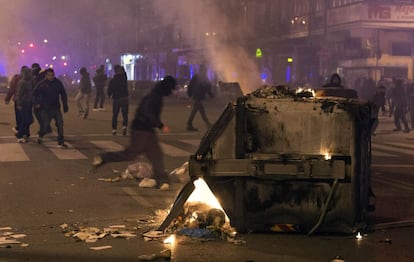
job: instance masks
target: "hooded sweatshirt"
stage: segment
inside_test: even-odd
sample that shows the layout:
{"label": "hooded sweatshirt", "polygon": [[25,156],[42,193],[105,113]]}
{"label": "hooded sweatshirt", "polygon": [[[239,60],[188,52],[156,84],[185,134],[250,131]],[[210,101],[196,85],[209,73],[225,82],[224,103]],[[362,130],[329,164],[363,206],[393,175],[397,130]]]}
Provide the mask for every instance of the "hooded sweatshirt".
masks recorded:
{"label": "hooded sweatshirt", "polygon": [[26,105],[30,105],[32,104],[33,96],[33,82],[31,74],[31,70],[28,68],[26,68],[22,70],[22,79],[19,81],[16,93],[16,97],[15,99],[16,105],[21,106]]}
{"label": "hooded sweatshirt", "polygon": [[108,93],[108,97],[112,97],[114,99],[118,99],[129,96],[127,78],[126,73],[120,73],[122,74],[118,74],[114,75],[113,79],[109,82],[109,86],[107,92]]}
{"label": "hooded sweatshirt", "polygon": [[173,88],[175,88],[175,82],[172,87],[167,81],[161,81],[154,87],[150,93],[143,98],[139,106],[136,111],[134,119],[131,126],[131,130],[140,130],[154,132],[154,128],[162,129],[164,125],[160,120],[160,116],[163,105],[163,97],[171,94]]}

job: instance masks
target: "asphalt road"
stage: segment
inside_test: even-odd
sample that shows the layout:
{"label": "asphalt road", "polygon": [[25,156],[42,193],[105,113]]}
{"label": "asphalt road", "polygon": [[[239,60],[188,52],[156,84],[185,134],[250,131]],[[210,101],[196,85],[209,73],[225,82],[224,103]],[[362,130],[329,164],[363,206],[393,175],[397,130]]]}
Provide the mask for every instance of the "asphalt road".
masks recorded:
{"label": "asphalt road", "polygon": [[[35,144],[35,136],[29,144],[18,144],[11,131],[14,121],[12,105],[0,105],[0,239],[9,232],[27,235],[19,241],[29,246],[18,244],[0,245],[0,262],[23,261],[138,261],[139,255],[157,253],[162,250],[172,248],[172,261],[329,261],[336,256],[341,256],[347,261],[414,261],[411,238],[414,231],[412,227],[402,227],[390,229],[401,221],[411,221],[414,216],[414,175],[413,171],[414,132],[406,134],[392,132],[392,122],[388,117],[382,117],[377,134],[373,139],[372,184],[376,197],[376,210],[370,216],[371,223],[381,229],[368,233],[358,240],[353,236],[316,235],[311,237],[293,234],[245,234],[240,236],[246,243],[239,245],[220,240],[214,241],[203,241],[180,237],[177,244],[172,246],[156,241],[145,241],[141,233],[157,228],[183,185],[176,182],[169,191],[138,188],[136,180],[126,180],[110,183],[98,179],[118,177],[117,171],[123,171],[129,163],[114,163],[103,167],[96,172],[90,172],[90,160],[98,152],[124,146],[128,143],[128,137],[111,135],[109,101],[104,112],[92,112],[87,120],[78,117],[74,104],[71,100],[69,113],[64,116],[66,141],[70,145],[70,149],[58,149],[53,135],[49,136],[43,145]],[[189,110],[187,101],[167,100],[163,115],[164,122],[171,127],[171,134],[159,134],[165,154],[166,169],[172,170],[184,163],[197,148],[197,144],[206,130],[198,115],[195,124],[201,131],[194,133],[186,132],[185,123]],[[139,236],[129,239],[106,237],[94,243],[80,242],[63,234],[61,224],[104,228],[114,225],[124,225]],[[207,111],[212,121],[217,118],[225,104],[219,101],[207,101]],[[109,245],[110,249],[94,251],[88,248]],[[137,103],[132,101],[130,109],[131,120]],[[36,133],[38,127],[36,123],[32,127],[32,134]],[[2,102],[5,96],[0,96]]]}

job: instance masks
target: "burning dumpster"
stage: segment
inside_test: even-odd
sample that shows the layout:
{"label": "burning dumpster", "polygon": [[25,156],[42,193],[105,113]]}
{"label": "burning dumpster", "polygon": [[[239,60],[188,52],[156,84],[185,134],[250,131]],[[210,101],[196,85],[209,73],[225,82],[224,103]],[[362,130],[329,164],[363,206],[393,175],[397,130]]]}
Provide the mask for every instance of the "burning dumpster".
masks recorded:
{"label": "burning dumpster", "polygon": [[[189,173],[193,181],[201,176],[219,200],[234,227],[240,232],[253,231],[296,231],[309,233],[318,232],[343,233],[350,234],[365,226],[369,204],[370,188],[370,108],[368,104],[358,102],[351,90],[347,91],[339,90],[340,97],[332,97],[337,92],[330,90],[317,91],[322,97],[315,96],[313,92],[307,91],[296,93],[284,87],[263,87],[248,95],[238,98],[237,102],[228,104],[219,118],[210,130],[204,136],[196,153],[189,158]],[[190,182],[182,191],[173,208],[181,208],[193,188]]]}

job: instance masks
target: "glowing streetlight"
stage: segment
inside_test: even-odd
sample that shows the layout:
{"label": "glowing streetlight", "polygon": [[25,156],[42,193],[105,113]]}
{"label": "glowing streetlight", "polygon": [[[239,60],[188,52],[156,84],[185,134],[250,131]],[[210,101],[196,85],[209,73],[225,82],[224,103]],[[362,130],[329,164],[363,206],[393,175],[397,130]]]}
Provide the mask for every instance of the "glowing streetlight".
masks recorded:
{"label": "glowing streetlight", "polygon": [[25,52],[24,48],[23,50],[22,48],[21,53],[24,54]]}
{"label": "glowing streetlight", "polygon": [[66,56],[62,55],[61,58],[61,60],[65,60],[66,58]]}
{"label": "glowing streetlight", "polygon": [[52,60],[56,60],[57,58],[58,57],[54,56],[53,55]]}
{"label": "glowing streetlight", "polygon": [[48,41],[49,40],[45,39],[44,38],[43,43],[47,44],[45,43],[48,43]]}
{"label": "glowing streetlight", "polygon": [[30,48],[34,48],[34,44],[32,43],[30,43],[29,46]]}

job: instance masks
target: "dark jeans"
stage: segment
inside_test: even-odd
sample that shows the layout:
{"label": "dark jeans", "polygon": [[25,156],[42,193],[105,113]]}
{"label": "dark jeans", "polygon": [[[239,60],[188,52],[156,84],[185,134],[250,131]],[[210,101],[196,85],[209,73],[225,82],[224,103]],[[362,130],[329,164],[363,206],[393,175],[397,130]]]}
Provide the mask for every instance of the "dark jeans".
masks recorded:
{"label": "dark jeans", "polygon": [[105,100],[104,87],[97,87],[96,90],[96,95],[94,103],[94,108],[98,108],[98,104],[99,106],[99,108],[103,108],[104,102]]}
{"label": "dark jeans", "polygon": [[113,107],[112,112],[113,110],[112,123],[112,129],[117,129],[118,119],[118,115],[120,110],[122,112],[123,122],[123,127],[127,127],[128,125],[128,108],[129,106],[128,101],[128,97],[123,97],[125,98],[114,99],[113,102]]}
{"label": "dark jeans", "polygon": [[[42,123],[41,110],[40,108],[33,108],[33,112],[38,123],[41,128]],[[52,127],[51,129],[50,123],[47,128],[48,133],[51,133],[52,131]],[[37,132],[40,133],[40,130]]]}
{"label": "dark jeans", "polygon": [[153,168],[154,178],[157,182],[158,186],[164,183],[168,183],[168,175],[165,171],[165,169],[162,152],[157,135],[153,132],[150,131],[132,130],[130,136],[130,142],[129,146],[125,149],[121,151],[115,152],[108,152],[101,155],[103,163],[113,162],[130,161],[134,160],[138,155],[142,154],[146,156],[151,163]]}
{"label": "dark jeans", "polygon": [[406,118],[406,112],[405,107],[401,106],[397,106],[395,107],[394,116],[394,122],[395,126],[397,129],[401,129],[401,128],[400,119],[404,125],[405,130],[409,130],[408,124]]}
{"label": "dark jeans", "polygon": [[193,100],[192,110],[187,121],[187,127],[192,127],[192,124],[195,116],[198,111],[199,111],[202,118],[208,127],[210,127],[211,124],[210,123],[205,112],[205,109],[203,104],[201,100]]}
{"label": "dark jeans", "polygon": [[17,138],[30,137],[30,125],[32,124],[33,120],[32,110],[32,106],[33,105],[30,104],[26,105],[22,105],[22,106],[21,110],[18,110],[19,117],[18,128],[18,132],[16,136]]}
{"label": "dark jeans", "polygon": [[58,143],[61,144],[64,142],[63,129],[63,117],[61,112],[60,109],[41,109],[40,112],[41,120],[41,124],[39,133],[39,137],[42,138],[47,132],[48,134],[48,127],[50,127],[51,120],[53,119],[55,120],[55,124],[57,128],[58,134]]}
{"label": "dark jeans", "polygon": [[17,108],[17,106],[15,102],[14,104],[15,116],[16,126],[15,126],[18,131],[19,127],[19,124],[21,116],[20,112]]}

